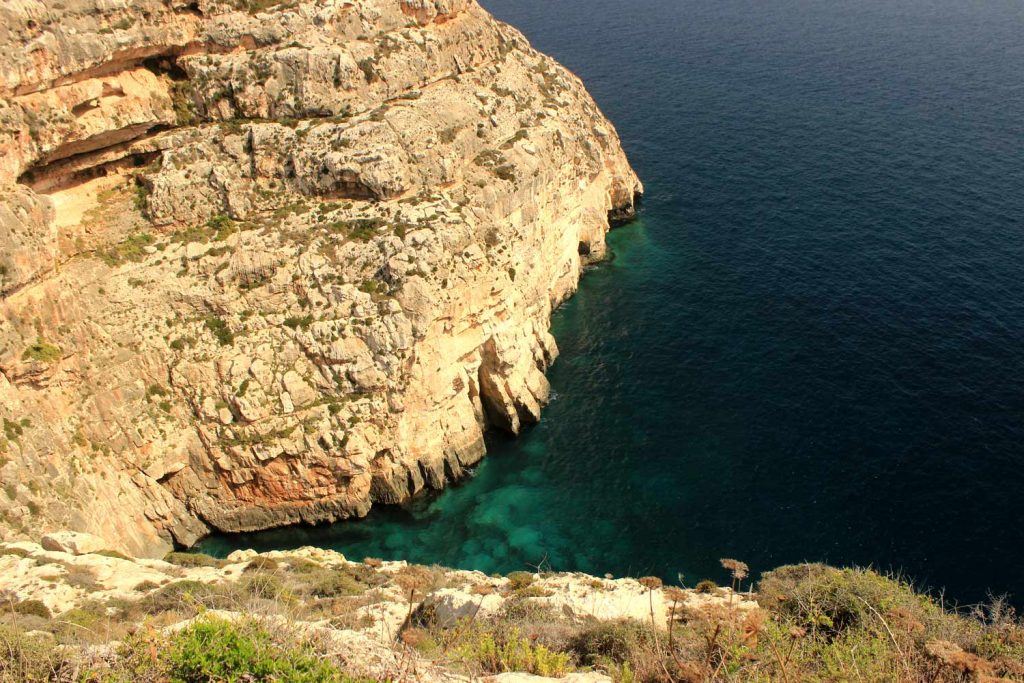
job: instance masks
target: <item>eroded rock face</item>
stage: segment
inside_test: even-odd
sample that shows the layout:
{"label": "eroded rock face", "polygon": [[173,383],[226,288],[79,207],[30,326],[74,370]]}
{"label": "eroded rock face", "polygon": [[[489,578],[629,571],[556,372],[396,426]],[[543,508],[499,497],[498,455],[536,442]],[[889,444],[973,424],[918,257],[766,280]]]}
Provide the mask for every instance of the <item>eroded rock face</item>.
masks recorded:
{"label": "eroded rock face", "polygon": [[0,6],[0,410],[5,429],[0,438],[0,534],[11,539],[62,527],[95,534],[125,553],[159,555],[176,543],[189,545],[212,528],[238,531],[364,515],[373,503],[395,503],[458,478],[484,455],[483,432],[491,426],[513,432],[538,419],[549,392],[544,373],[558,353],[549,329],[550,311],[574,291],[583,265],[602,256],[609,219],[627,217],[641,188],[610,126],[576,78],[469,0],[324,0],[313,2],[106,0],[20,0]]}

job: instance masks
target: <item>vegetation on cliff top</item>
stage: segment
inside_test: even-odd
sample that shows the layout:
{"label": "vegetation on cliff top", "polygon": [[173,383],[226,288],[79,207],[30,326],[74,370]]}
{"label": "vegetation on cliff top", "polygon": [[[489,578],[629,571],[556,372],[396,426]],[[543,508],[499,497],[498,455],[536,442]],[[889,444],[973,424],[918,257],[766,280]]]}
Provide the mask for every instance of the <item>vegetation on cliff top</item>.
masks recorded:
{"label": "vegetation on cliff top", "polygon": [[[137,681],[190,683],[204,681],[355,681],[350,665],[362,656],[338,633],[367,627],[357,610],[384,600],[382,590],[389,588],[409,605],[400,629],[383,640],[397,662],[430,662],[444,671],[472,677],[514,671],[557,677],[572,671],[591,670],[605,673],[616,683],[658,683],[712,681],[906,681],[934,682],[1024,680],[1024,627],[1000,600],[965,611],[952,609],[900,579],[864,569],[839,569],[817,564],[787,566],[765,574],[753,594],[734,593],[702,581],[703,594],[718,594],[719,600],[692,600],[693,592],[670,586],[651,576],[640,579],[644,603],[651,598],[651,618],[607,620],[573,617],[545,602],[544,576],[518,572],[492,585],[475,585],[472,591],[480,605],[494,592],[501,593],[501,609],[486,616],[445,619],[424,597],[451,584],[445,569],[410,566],[388,573],[375,561],[337,567],[295,557],[284,562],[263,556],[251,561],[236,582],[210,583],[188,580],[141,587],[142,599],[89,603],[55,616],[39,601],[9,599],[0,627],[0,681]],[[420,673],[383,666],[376,680],[419,680]],[[168,558],[191,566],[219,567],[224,561],[178,554]],[[670,608],[665,622],[655,617],[653,597],[659,590]],[[735,582],[747,575],[743,562],[724,561]],[[606,582],[592,578],[593,600],[610,587]]]}

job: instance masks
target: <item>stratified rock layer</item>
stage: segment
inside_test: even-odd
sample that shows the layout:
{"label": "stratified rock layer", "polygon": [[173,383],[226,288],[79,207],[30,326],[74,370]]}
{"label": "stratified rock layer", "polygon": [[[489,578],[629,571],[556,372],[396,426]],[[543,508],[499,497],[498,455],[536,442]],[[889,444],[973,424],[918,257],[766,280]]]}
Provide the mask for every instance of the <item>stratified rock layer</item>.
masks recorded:
{"label": "stratified rock layer", "polygon": [[469,0],[322,0],[318,2],[105,0],[13,0],[0,7],[0,413],[1,534],[8,539],[66,527],[88,532],[129,553],[156,555],[215,529],[238,531],[364,515],[374,502],[395,503],[459,477],[484,454],[483,432],[492,426],[513,432],[538,419],[549,392],[544,373],[558,352],[548,329],[551,310],[573,292],[585,263],[602,257],[610,217],[629,216],[640,187],[610,126],[576,78]]}

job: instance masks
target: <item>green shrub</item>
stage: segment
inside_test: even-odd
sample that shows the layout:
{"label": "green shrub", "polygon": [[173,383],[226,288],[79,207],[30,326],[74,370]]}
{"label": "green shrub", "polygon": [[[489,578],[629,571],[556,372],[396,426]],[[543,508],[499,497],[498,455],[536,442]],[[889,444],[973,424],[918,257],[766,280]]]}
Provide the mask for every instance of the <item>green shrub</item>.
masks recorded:
{"label": "green shrub", "polygon": [[360,291],[371,295],[377,293],[380,289],[380,283],[374,280],[365,280],[357,287]]}
{"label": "green shrub", "polygon": [[474,623],[461,631],[459,639],[451,650],[455,659],[487,673],[524,672],[550,677],[562,677],[571,670],[571,657],[568,653],[552,651],[542,645],[535,645],[514,626],[505,634],[498,635]]}
{"label": "green shrub", "polygon": [[264,556],[257,556],[247,564],[243,571],[244,573],[259,572],[274,572],[280,570],[280,565],[278,561],[273,558]]}
{"label": "green shrub", "polygon": [[624,662],[620,664],[609,662],[604,665],[608,675],[612,679],[613,683],[636,683],[637,679],[629,662]]}
{"label": "green shrub", "polygon": [[579,632],[570,640],[569,647],[581,663],[592,666],[608,661],[620,664],[634,659],[638,651],[648,649],[655,641],[655,635],[649,623],[632,620],[594,622]]}
{"label": "green shrub", "polygon": [[179,126],[188,126],[196,124],[200,120],[196,109],[195,100],[189,81],[182,80],[172,83],[170,91],[172,106],[176,116],[176,121]]}
{"label": "green shrub", "polygon": [[186,610],[190,611],[199,607],[215,608],[232,606],[233,601],[227,591],[218,589],[213,585],[193,580],[183,580],[170,583],[144,597],[138,604],[142,611],[152,614],[164,612]]}
{"label": "green shrub", "polygon": [[718,586],[713,580],[705,579],[697,583],[694,589],[697,593],[708,594],[714,593],[717,590]]}
{"label": "green shrub", "polygon": [[373,238],[379,228],[385,224],[382,218],[358,218],[356,219],[334,221],[325,225],[326,229],[333,233],[340,233],[352,239],[365,242]]}
{"label": "green shrub", "polygon": [[376,572],[372,567],[358,564],[335,566],[324,565],[318,562],[304,561],[298,562],[293,560],[291,570],[303,587],[304,592],[312,597],[327,598],[361,595],[371,588],[381,586],[388,581],[387,577]]}
{"label": "green shrub", "polygon": [[307,643],[285,644],[277,642],[266,628],[254,621],[248,620],[234,623],[218,619],[208,619],[188,626],[173,637],[165,656],[171,681],[175,683],[207,683],[211,681],[235,682],[240,681],[287,681],[291,683],[335,683],[348,680],[336,666],[320,659]]}
{"label": "green shrub", "polygon": [[[850,671],[856,671],[860,680],[871,681],[895,681],[906,680],[905,656],[895,649],[889,636],[882,630],[857,629],[843,634],[830,642],[813,641],[810,645],[811,661],[802,663],[807,669],[817,669],[819,680],[832,681],[850,680]],[[922,677],[917,680],[927,680]]]}
{"label": "green shrub", "polygon": [[50,619],[52,615],[48,607],[42,601],[34,599],[20,600],[14,604],[13,609],[16,613],[24,615],[34,615],[46,619]]}
{"label": "green shrub", "polygon": [[227,238],[235,228],[235,222],[229,217],[223,214],[219,214],[210,218],[207,223],[207,227],[214,231],[213,240],[218,241]]}
{"label": "green shrub", "polygon": [[62,357],[62,353],[59,347],[46,341],[40,337],[36,342],[25,349],[22,356],[23,360],[33,360],[46,363],[51,363],[59,361]]}
{"label": "green shrub", "polygon": [[518,594],[512,594],[505,602],[500,611],[500,620],[512,623],[549,621],[557,618],[550,606],[526,599]]}
{"label": "green shrub", "polygon": [[202,553],[182,552],[174,551],[164,556],[164,561],[182,567],[214,567],[219,568],[224,566],[227,562]]}
{"label": "green shrub", "polygon": [[292,329],[301,328],[308,328],[314,320],[312,314],[301,317],[297,316],[290,316],[284,320],[284,325]]}
{"label": "green shrub", "polygon": [[509,582],[508,586],[510,590],[517,591],[525,588],[529,586],[533,583],[535,578],[533,574],[523,571],[516,571],[508,574],[508,578]]}
{"label": "green shrub", "polygon": [[412,627],[404,629],[400,635],[401,641],[406,645],[412,648],[423,657],[432,658],[438,655],[441,651],[441,647],[429,630],[417,627]]}
{"label": "green shrub", "polygon": [[281,578],[274,574],[255,572],[246,576],[238,582],[237,587],[242,594],[261,599],[279,599],[290,601],[294,598],[291,593],[284,584]]}
{"label": "green shrub", "polygon": [[137,179],[133,191],[132,202],[135,209],[145,215],[146,210],[148,203],[149,190],[148,187]]}
{"label": "green shrub", "polygon": [[[140,262],[147,256],[145,248],[155,243],[155,237],[149,233],[138,233],[130,236],[122,242],[111,246],[104,250],[96,251],[98,257],[111,267],[115,267],[126,262]],[[105,292],[100,288],[100,295]]]}
{"label": "green shrub", "polygon": [[881,575],[871,570],[853,569],[838,569],[820,564],[806,564],[795,566],[784,566],[763,575],[758,587],[758,601],[763,607],[794,621],[798,626],[833,637],[851,629],[879,626],[879,616],[897,610],[924,626],[950,622],[952,615],[947,614],[929,597],[916,593],[908,584]]}
{"label": "green shrub", "polygon": [[54,622],[56,635],[61,636],[75,638],[86,636],[97,638],[101,637],[104,630],[103,625],[111,619],[105,604],[95,600],[91,600],[80,604],[76,607],[60,614],[59,619]]}
{"label": "green shrub", "polygon": [[168,637],[158,631],[151,629],[139,629],[126,635],[116,650],[117,659],[111,662],[108,670],[100,669],[80,679],[82,681],[101,681],[105,683],[164,683],[167,677],[164,664],[160,660],[160,653],[166,651]]}
{"label": "green shrub", "polygon": [[[852,568],[838,569],[819,564],[785,566],[764,574],[759,584],[757,600],[784,632],[805,634],[789,669],[814,673],[815,680],[848,680],[851,670],[864,680],[968,680],[964,678],[936,677],[936,666],[963,666],[962,672],[1009,671],[1024,660],[1024,647],[1002,651],[1010,659],[983,661],[982,657],[994,653],[985,649],[983,643],[990,638],[1006,643],[1013,641],[1024,643],[1024,632],[1016,622],[1008,620],[1001,626],[945,611],[931,596],[916,592],[907,582],[869,570]],[[942,656],[932,656],[926,645],[941,642],[949,658],[944,665]]]}
{"label": "green shrub", "polygon": [[66,658],[70,653],[65,652],[55,644],[52,638],[39,636],[30,636],[0,623],[0,677],[0,681],[21,682],[33,683],[38,682],[62,680],[61,675],[71,669]]}
{"label": "green shrub", "polygon": [[19,437],[23,435],[24,429],[20,424],[5,417],[3,420],[3,427],[6,438],[10,441],[17,441]]}
{"label": "green shrub", "polygon": [[205,319],[205,325],[214,335],[218,342],[222,346],[227,346],[233,344],[234,338],[233,334],[227,324],[221,317],[211,316]]}
{"label": "green shrub", "polygon": [[359,595],[367,591],[367,586],[346,572],[325,570],[321,573],[312,577],[308,590],[310,594],[316,597],[328,598]]}

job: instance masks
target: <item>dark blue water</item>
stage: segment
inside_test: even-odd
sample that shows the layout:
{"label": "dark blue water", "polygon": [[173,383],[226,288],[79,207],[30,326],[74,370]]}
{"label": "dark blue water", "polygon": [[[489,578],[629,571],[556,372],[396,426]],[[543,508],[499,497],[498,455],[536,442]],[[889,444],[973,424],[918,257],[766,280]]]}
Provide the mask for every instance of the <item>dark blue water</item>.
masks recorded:
{"label": "dark blue water", "polygon": [[1024,3],[1014,0],[483,0],[486,6],[581,76],[616,127],[648,190],[642,221],[613,233],[614,261],[588,273],[577,296],[557,313],[553,326],[563,354],[549,375],[556,395],[541,424],[516,441],[500,440],[471,481],[402,509],[377,509],[366,521],[208,540],[203,548],[217,552],[240,546],[330,545],[356,557],[371,555],[503,572],[545,562],[554,569],[724,579],[717,558],[736,556],[758,570],[805,559],[897,569],[966,603],[984,598],[987,589],[1024,596],[1024,82]]}

